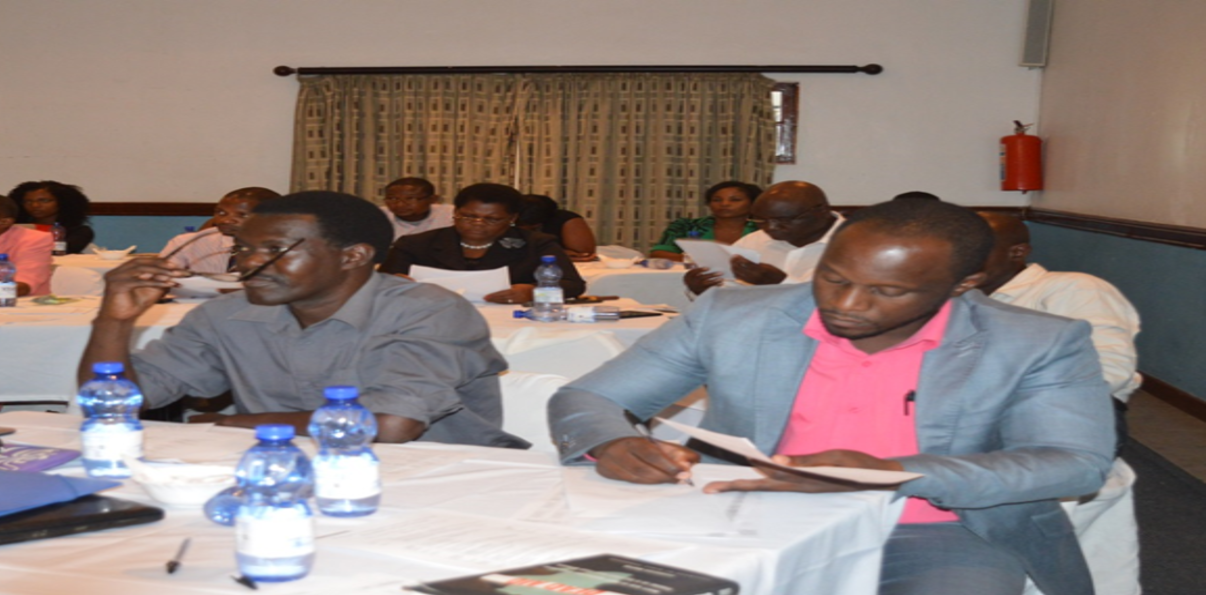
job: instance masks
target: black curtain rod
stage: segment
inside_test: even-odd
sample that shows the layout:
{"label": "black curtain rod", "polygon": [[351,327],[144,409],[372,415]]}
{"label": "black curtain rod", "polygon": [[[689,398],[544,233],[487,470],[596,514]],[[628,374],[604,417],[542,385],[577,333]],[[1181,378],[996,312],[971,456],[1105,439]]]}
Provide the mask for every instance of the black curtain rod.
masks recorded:
{"label": "black curtain rod", "polygon": [[395,74],[477,74],[500,73],[612,73],[629,72],[652,73],[687,72],[696,73],[746,72],[819,73],[865,73],[869,75],[876,75],[884,71],[880,64],[869,64],[864,66],[848,65],[647,65],[640,66],[624,65],[592,66],[456,66],[376,67],[300,67],[278,66],[272,70],[277,76],[304,75],[372,75]]}

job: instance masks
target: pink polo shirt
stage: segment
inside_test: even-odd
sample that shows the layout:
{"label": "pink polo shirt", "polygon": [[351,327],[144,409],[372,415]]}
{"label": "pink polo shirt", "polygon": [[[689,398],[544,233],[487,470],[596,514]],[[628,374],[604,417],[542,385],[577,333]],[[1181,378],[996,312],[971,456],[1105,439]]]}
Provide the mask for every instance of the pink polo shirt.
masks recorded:
{"label": "pink polo shirt", "polygon": [[[801,455],[834,449],[856,450],[881,458],[900,457],[918,453],[913,399],[924,354],[941,344],[952,308],[949,302],[910,339],[872,355],[857,349],[849,340],[829,334],[815,311],[802,330],[806,335],[820,342],[798,391],[789,422],[776,453],[787,455]],[[959,520],[954,513],[934,507],[925,499],[910,497],[899,522],[904,523],[950,522]]]}
{"label": "pink polo shirt", "polygon": [[29,229],[19,226],[13,226],[0,235],[0,253],[6,253],[17,268],[16,281],[28,284],[31,288],[30,296],[50,294],[50,282],[52,270],[53,237],[48,233]]}

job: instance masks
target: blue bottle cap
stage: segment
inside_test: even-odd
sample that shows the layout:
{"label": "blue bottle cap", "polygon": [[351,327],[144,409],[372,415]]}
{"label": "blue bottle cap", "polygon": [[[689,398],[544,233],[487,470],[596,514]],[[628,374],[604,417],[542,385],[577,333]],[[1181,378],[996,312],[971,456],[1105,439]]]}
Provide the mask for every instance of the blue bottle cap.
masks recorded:
{"label": "blue bottle cap", "polygon": [[0,261],[7,261],[9,257],[7,253],[0,253]]}
{"label": "blue bottle cap", "polygon": [[184,228],[185,232],[189,233],[197,231],[195,226],[185,226]]}
{"label": "blue bottle cap", "polygon": [[545,255],[541,257],[542,263],[549,264],[556,262],[556,257],[552,255]]}
{"label": "blue bottle cap", "polygon": [[358,389],[354,386],[332,386],[324,388],[324,395],[326,399],[333,400],[350,400],[358,397]]}
{"label": "blue bottle cap", "polygon": [[287,440],[292,439],[295,435],[295,427],[285,424],[265,424],[256,426],[256,438],[260,440]]}
{"label": "blue bottle cap", "polygon": [[526,318],[527,314],[525,310],[516,310],[512,312],[512,318],[517,319]]}
{"label": "blue bottle cap", "polygon": [[92,367],[93,372],[96,374],[118,374],[124,372],[124,364],[120,362],[95,362]]}

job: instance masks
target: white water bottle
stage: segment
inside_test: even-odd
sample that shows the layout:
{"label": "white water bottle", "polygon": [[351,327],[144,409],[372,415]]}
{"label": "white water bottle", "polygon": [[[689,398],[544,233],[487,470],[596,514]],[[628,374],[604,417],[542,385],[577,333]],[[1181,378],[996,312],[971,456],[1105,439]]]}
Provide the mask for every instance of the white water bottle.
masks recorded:
{"label": "white water bottle", "polygon": [[551,255],[546,255],[541,258],[543,264],[535,270],[535,276],[538,284],[533,293],[532,319],[541,322],[550,322],[562,320],[564,316],[564,293],[560,283],[562,275],[562,271],[556,263],[556,258]]}

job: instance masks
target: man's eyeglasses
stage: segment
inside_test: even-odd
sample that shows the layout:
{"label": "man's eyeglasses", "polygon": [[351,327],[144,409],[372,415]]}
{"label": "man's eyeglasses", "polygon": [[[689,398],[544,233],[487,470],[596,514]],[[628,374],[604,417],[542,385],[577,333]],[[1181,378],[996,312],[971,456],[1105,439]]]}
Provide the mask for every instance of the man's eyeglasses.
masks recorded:
{"label": "man's eyeglasses", "polygon": [[472,224],[482,224],[492,226],[496,226],[510,222],[510,218],[486,217],[459,215],[459,214],[453,216],[454,221],[463,221]]}

